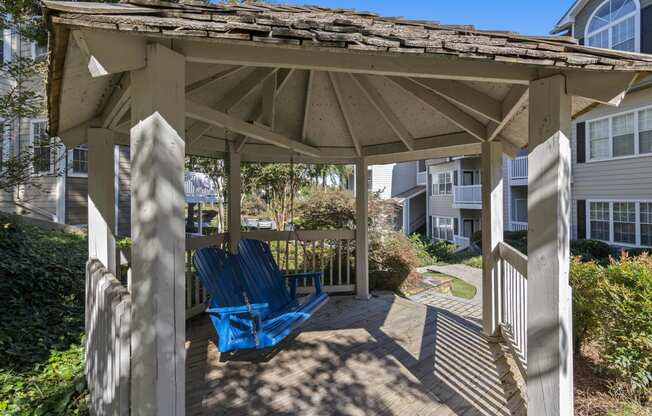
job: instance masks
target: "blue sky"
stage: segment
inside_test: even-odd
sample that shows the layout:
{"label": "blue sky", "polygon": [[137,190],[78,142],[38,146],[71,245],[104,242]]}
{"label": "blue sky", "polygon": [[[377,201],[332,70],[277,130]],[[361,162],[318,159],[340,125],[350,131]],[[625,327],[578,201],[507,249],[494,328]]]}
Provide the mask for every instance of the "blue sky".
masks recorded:
{"label": "blue sky", "polygon": [[401,16],[406,18],[435,20],[447,24],[473,24],[479,29],[511,30],[525,34],[548,34],[554,25],[570,6],[574,0],[456,0],[452,1],[432,0],[379,0],[373,1],[351,0],[274,0],[280,3],[301,4],[316,4],[327,7],[342,7],[362,10],[373,11],[386,16]]}

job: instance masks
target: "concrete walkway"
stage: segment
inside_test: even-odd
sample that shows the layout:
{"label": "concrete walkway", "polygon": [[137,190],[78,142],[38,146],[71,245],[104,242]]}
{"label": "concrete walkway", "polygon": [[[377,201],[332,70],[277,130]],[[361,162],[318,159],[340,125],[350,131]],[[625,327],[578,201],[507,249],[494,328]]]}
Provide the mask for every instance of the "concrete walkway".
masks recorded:
{"label": "concrete walkway", "polygon": [[474,303],[481,304],[482,298],[482,270],[480,269],[461,264],[453,264],[449,265],[436,265],[424,267],[417,270],[420,274],[428,271],[440,273],[458,278],[476,287],[476,294],[470,301]]}

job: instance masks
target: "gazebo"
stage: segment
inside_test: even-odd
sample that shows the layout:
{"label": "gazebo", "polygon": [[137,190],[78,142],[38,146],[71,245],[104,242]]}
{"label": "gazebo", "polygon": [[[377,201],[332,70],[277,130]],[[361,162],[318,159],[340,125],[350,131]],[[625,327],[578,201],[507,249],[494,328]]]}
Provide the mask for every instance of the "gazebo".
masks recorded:
{"label": "gazebo", "polygon": [[[347,282],[356,295],[356,313],[364,314],[369,301],[367,215],[367,165],[470,154],[482,154],[483,300],[482,327],[485,337],[505,338],[526,377],[529,415],[572,415],[571,290],[568,283],[570,195],[571,118],[598,103],[618,105],[631,84],[652,69],[651,56],[584,47],[568,37],[532,36],[381,16],[368,12],[259,3],[207,4],[201,1],[128,0],[118,4],[46,1],[42,2],[50,33],[48,94],[50,130],[69,147],[87,142],[89,154],[89,252],[87,296],[87,369],[93,413],[183,415],[191,404],[186,402],[186,313],[189,299],[202,289],[186,278],[186,250],[220,242],[216,236],[187,242],[184,230],[184,156],[190,154],[225,158],[228,163],[228,233],[224,236],[234,248],[240,239],[240,161],[355,163],[357,224],[354,234],[338,233],[337,238],[355,240],[354,278]],[[529,151],[528,214],[528,259],[503,243],[502,157],[527,146]],[[114,231],[113,145],[128,144],[131,149],[131,287],[124,288],[112,277],[117,267]],[[476,413],[498,414],[483,408]]]}

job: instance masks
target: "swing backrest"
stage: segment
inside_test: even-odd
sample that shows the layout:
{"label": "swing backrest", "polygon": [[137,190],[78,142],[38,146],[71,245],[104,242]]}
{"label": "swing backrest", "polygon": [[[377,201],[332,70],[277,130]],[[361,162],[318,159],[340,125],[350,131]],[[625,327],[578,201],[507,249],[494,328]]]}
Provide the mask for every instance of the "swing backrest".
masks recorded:
{"label": "swing backrest", "polygon": [[266,242],[250,239],[244,239],[239,242],[238,249],[241,262],[241,269],[243,273],[243,278],[251,303],[268,303],[271,311],[276,312],[284,309],[293,302],[286,285],[285,279],[274,259],[269,246]]}
{"label": "swing backrest", "polygon": [[197,250],[193,256],[192,260],[203,287],[210,293],[211,307],[223,307],[240,306],[246,304],[243,293],[244,288],[241,280],[239,276],[239,264],[236,258],[229,255],[226,251],[213,247],[206,247]]}

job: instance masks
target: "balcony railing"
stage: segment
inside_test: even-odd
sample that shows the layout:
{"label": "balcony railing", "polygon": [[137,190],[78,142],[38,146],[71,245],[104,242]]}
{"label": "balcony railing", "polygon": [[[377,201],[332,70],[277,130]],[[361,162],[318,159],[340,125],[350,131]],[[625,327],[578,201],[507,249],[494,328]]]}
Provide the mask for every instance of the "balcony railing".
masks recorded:
{"label": "balcony railing", "polygon": [[524,231],[528,230],[528,223],[526,222],[511,221],[511,231]]}
{"label": "balcony railing", "polygon": [[509,162],[510,166],[509,168],[510,178],[513,179],[526,179],[528,175],[528,156],[521,156],[523,157],[518,157],[514,159]]}
{"label": "balcony railing", "polygon": [[482,203],[482,194],[481,185],[464,185],[462,186],[455,186],[453,194],[453,204],[459,206],[469,205],[476,206],[480,206]]}

